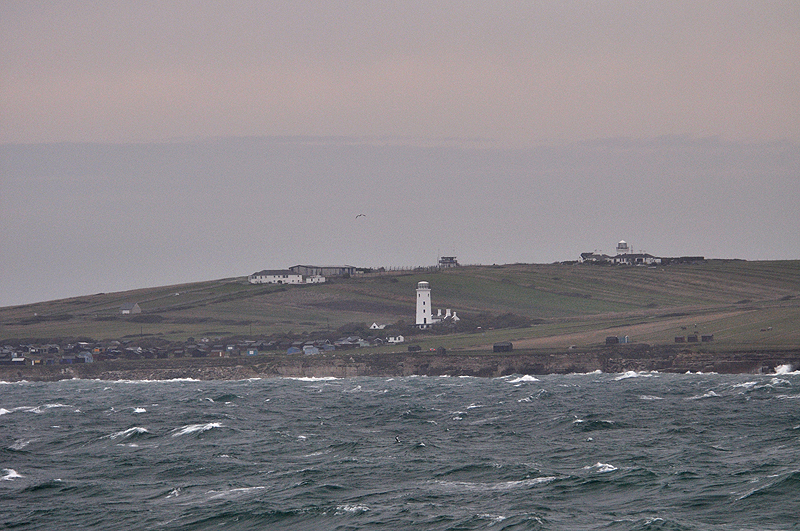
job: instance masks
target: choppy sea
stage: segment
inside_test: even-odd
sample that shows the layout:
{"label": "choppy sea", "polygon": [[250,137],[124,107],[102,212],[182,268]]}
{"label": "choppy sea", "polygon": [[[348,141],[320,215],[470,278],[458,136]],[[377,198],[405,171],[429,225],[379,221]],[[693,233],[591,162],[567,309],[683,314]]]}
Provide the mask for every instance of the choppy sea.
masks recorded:
{"label": "choppy sea", "polygon": [[775,530],[800,529],[800,373],[784,370],[782,375],[742,375],[633,373],[471,378],[426,378],[273,379],[238,381],[72,381],[0,384],[0,527],[20,530],[115,529],[511,530]]}

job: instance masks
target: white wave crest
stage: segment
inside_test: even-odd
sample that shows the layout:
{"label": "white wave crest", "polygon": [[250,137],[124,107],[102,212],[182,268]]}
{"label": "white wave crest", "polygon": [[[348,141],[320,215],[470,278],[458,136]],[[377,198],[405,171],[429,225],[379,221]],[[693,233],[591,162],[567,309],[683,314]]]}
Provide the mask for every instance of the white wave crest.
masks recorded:
{"label": "white wave crest", "polygon": [[780,375],[793,375],[800,374],[800,371],[795,371],[791,364],[778,365],[780,366],[775,367],[775,374]]}
{"label": "white wave crest", "polygon": [[696,400],[708,398],[719,397],[721,396],[715,392],[712,390],[713,391],[709,391],[702,395],[698,395],[688,398],[688,400]]}
{"label": "white wave crest", "polygon": [[200,382],[202,381],[197,379],[191,378],[175,378],[173,379],[166,379],[160,380],[156,379],[152,380],[145,379],[141,380],[117,380],[113,383],[134,384],[141,384],[164,383],[187,382]]}
{"label": "white wave crest", "polygon": [[111,434],[104,437],[104,438],[115,439],[122,437],[129,437],[133,435],[142,434],[149,434],[150,432],[146,428],[140,427],[133,427],[128,429]]}
{"label": "white wave crest", "polygon": [[598,473],[604,473],[611,472],[617,470],[617,467],[613,466],[614,465],[598,462],[596,464],[589,466],[584,467],[585,470],[592,470]]}
{"label": "white wave crest", "polygon": [[644,377],[653,377],[655,374],[645,372],[627,371],[626,372],[614,378],[614,380],[618,381],[631,378]]}
{"label": "white wave crest", "polygon": [[639,398],[641,400],[663,400],[663,398],[661,397],[656,396],[652,395],[640,395]]}
{"label": "white wave crest", "polygon": [[235,498],[240,497],[249,493],[266,489],[266,486],[256,486],[252,487],[248,487],[234,488],[221,491],[209,491],[208,494],[211,494],[209,500],[224,498]]}
{"label": "white wave crest", "polygon": [[487,513],[477,514],[478,518],[491,521],[490,526],[495,524],[501,522],[507,518],[501,515],[496,515]]}
{"label": "white wave crest", "polygon": [[512,383],[513,384],[517,383],[530,382],[536,382],[541,381],[533,376],[528,375],[524,375],[522,376],[509,381],[508,383]]}
{"label": "white wave crest", "polygon": [[209,423],[205,424],[199,424],[187,425],[175,430],[171,437],[175,437],[192,433],[203,432],[208,431],[215,428],[221,428],[225,426],[220,423]]}
{"label": "white wave crest", "polygon": [[445,487],[461,490],[476,491],[503,491],[534,486],[548,483],[555,480],[555,477],[541,477],[530,479],[492,483],[478,483],[455,481],[438,481],[437,483]]}
{"label": "white wave crest", "polygon": [[333,380],[337,380],[340,378],[332,377],[288,377],[284,379],[308,382],[329,381]]}
{"label": "white wave crest", "polygon": [[0,478],[0,480],[5,481],[11,481],[19,478],[23,478],[24,477],[15,471],[16,470],[10,469],[2,469],[5,474],[4,476]]}
{"label": "white wave crest", "polygon": [[0,408],[0,415],[3,415],[11,413],[11,411],[3,408]]}
{"label": "white wave crest", "polygon": [[135,409],[134,407],[133,413],[136,414],[146,413],[147,412],[146,409],[140,407],[136,407]]}
{"label": "white wave crest", "polygon": [[26,410],[36,414],[40,414],[50,409],[59,408],[70,408],[74,406],[57,403],[53,404],[44,404],[40,406],[33,408],[28,408]]}
{"label": "white wave crest", "polygon": [[336,507],[336,511],[337,515],[346,514],[344,513],[355,514],[360,514],[371,510],[369,507],[361,505],[341,505]]}
{"label": "white wave crest", "polygon": [[9,449],[16,451],[22,450],[23,449],[33,442],[38,441],[38,439],[32,439],[28,440],[22,439],[18,439],[15,443],[10,446],[9,445]]}

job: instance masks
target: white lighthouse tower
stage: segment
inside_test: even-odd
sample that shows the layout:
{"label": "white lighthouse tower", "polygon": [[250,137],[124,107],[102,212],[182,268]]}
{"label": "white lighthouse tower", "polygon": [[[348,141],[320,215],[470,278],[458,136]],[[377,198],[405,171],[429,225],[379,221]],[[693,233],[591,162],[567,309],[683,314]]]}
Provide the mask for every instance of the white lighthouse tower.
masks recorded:
{"label": "white lighthouse tower", "polygon": [[416,325],[420,328],[428,328],[433,322],[433,316],[431,306],[431,292],[429,283],[426,281],[421,281],[417,283],[416,295]]}

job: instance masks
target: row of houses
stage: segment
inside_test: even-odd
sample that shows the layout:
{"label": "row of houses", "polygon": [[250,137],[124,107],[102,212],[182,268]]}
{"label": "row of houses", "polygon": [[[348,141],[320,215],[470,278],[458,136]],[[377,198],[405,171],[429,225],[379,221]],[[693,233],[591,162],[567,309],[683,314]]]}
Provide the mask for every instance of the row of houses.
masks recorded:
{"label": "row of houses", "polygon": [[134,345],[124,345],[117,341],[98,343],[88,343],[84,342],[60,346],[55,344],[38,346],[34,345],[6,345],[0,348],[0,365],[23,365],[89,363],[121,359],[135,360],[140,359],[158,359],[192,357],[216,357],[251,356],[269,352],[319,354],[323,352],[389,345],[404,343],[406,338],[402,335],[393,336],[369,336],[365,338],[358,336],[347,336],[335,340],[325,339],[302,341],[278,340],[245,340],[226,343],[214,342],[206,338],[179,346],[163,347],[145,347]]}
{"label": "row of houses", "polygon": [[615,265],[657,265],[662,264],[662,258],[645,253],[635,253],[623,254],[612,256],[590,252],[585,253],[581,253],[579,261],[583,263],[587,262],[600,263],[605,263]]}
{"label": "row of houses", "polygon": [[642,266],[648,266],[674,264],[681,263],[696,263],[705,261],[704,256],[662,257],[653,256],[647,253],[635,253],[630,245],[624,240],[620,240],[616,246],[616,255],[612,256],[596,252],[585,252],[580,254],[579,263],[587,263],[617,265]]}
{"label": "row of houses", "polygon": [[660,265],[681,264],[700,263],[705,261],[704,256],[661,257],[654,256],[646,253],[635,253],[621,254],[613,256],[591,252],[581,253],[579,262],[584,263],[590,263],[616,265],[645,266]]}
{"label": "row of houses", "polygon": [[347,277],[362,273],[366,270],[349,265],[335,266],[326,266],[299,264],[286,269],[270,270],[263,270],[252,274],[247,278],[251,284],[311,284],[324,283],[328,277]]}

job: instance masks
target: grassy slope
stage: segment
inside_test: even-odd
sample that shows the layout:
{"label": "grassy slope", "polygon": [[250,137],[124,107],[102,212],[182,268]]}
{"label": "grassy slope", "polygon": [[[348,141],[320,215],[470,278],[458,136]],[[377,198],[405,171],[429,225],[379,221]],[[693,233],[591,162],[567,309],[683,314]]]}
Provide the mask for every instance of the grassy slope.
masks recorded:
{"label": "grassy slope", "polygon": [[[745,262],[741,261],[711,261],[704,264],[646,268],[523,264],[470,267],[416,274],[386,273],[304,287],[254,286],[239,278],[82,297],[0,309],[0,339],[47,338],[84,336],[99,339],[152,335],[180,341],[190,336],[263,335],[278,332],[297,332],[334,329],[348,322],[392,322],[413,320],[416,282],[424,280],[431,282],[434,308],[451,308],[461,315],[511,312],[544,321],[530,328],[441,337],[420,336],[423,345],[471,348],[488,345],[499,339],[514,339],[521,347],[562,348],[568,345],[587,346],[602,343],[605,335],[628,335],[637,342],[672,343],[674,336],[696,331],[715,334],[715,341],[704,348],[783,348],[800,346],[800,261]],[[118,316],[121,303],[138,302],[146,316],[159,316],[161,323],[140,323]]]}

